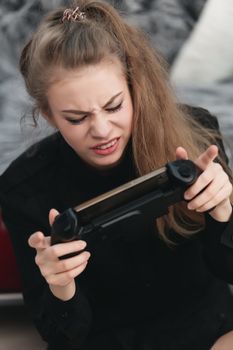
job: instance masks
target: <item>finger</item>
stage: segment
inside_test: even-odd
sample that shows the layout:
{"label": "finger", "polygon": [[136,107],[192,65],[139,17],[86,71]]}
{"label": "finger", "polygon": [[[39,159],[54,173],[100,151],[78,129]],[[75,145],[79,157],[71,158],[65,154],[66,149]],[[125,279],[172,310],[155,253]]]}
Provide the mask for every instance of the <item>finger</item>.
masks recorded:
{"label": "finger", "polygon": [[52,259],[57,258],[68,254],[82,251],[86,246],[86,242],[81,240],[75,240],[75,241],[63,243],[56,244],[50,247],[48,253]]}
{"label": "finger", "polygon": [[51,227],[54,221],[56,216],[60,214],[59,213],[56,209],[51,209],[49,213],[49,222]]}
{"label": "finger", "polygon": [[183,159],[187,160],[188,158],[188,154],[186,150],[182,147],[180,146],[181,147],[177,147],[176,152],[176,157],[177,161],[179,159]]}
{"label": "finger", "polygon": [[50,246],[50,237],[45,237],[43,233],[40,231],[38,231],[34,233],[29,237],[28,242],[29,246],[36,249],[44,249]]}
{"label": "finger", "polygon": [[214,180],[198,195],[192,200],[188,203],[188,208],[191,209],[195,210],[211,200],[214,199],[214,198],[217,194],[228,182],[228,178],[229,177],[225,176],[221,178],[214,178]]}
{"label": "finger", "polygon": [[215,145],[210,145],[207,150],[202,153],[197,159],[195,162],[197,166],[198,166],[203,170],[205,170],[211,162],[213,162],[216,157],[217,157],[218,153],[218,147]]}
{"label": "finger", "polygon": [[59,260],[59,261],[56,265],[54,273],[59,273],[71,270],[87,262],[88,262],[89,259],[91,255],[90,252],[86,251],[79,254],[74,257],[68,258],[69,259]]}
{"label": "finger", "polygon": [[36,258],[36,262],[38,266],[40,266],[41,271],[42,275],[46,278],[51,275],[57,274],[59,273],[63,273],[70,270],[74,269],[88,261],[91,255],[89,252],[86,251],[82,253],[73,257],[62,260],[58,260],[58,259],[48,262],[49,261],[45,262],[44,260],[41,256]]}
{"label": "finger", "polygon": [[223,170],[221,165],[217,163],[212,163],[206,170],[201,173],[195,183],[188,188],[185,192],[183,197],[187,200],[191,200],[195,197],[209,185],[210,185],[210,183],[216,179],[217,179],[218,182],[219,180],[220,186],[225,182],[227,181],[228,177],[226,173]]}
{"label": "finger", "polygon": [[209,201],[200,207],[195,210],[198,212],[203,212],[208,211],[214,208],[213,212],[214,210],[215,212],[218,208],[218,204],[219,205],[224,201],[229,198],[230,195],[232,190],[230,183],[228,183],[222,188],[221,188],[219,192]]}
{"label": "finger", "polygon": [[66,285],[72,281],[72,280],[83,272],[86,267],[88,262],[86,260],[86,262],[71,270],[64,272],[48,276],[46,279],[47,283],[53,285],[65,286]]}

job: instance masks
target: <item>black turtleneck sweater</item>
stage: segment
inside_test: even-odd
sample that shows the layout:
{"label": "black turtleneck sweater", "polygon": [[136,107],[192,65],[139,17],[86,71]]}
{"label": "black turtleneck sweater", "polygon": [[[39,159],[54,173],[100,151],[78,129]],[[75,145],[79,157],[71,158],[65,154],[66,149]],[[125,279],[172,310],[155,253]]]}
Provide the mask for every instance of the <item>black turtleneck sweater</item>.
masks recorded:
{"label": "black turtleneck sweater", "polygon": [[[60,134],[56,133],[32,147],[16,160],[0,178],[0,192],[3,217],[11,236],[19,266],[21,271],[25,302],[41,335],[50,345],[49,349],[103,349],[178,350],[207,350],[220,335],[233,328],[233,301],[226,282],[233,282],[233,251],[219,242],[223,232],[233,232],[233,219],[228,223],[218,223],[206,214],[206,229],[189,239],[180,238],[177,245],[170,248],[159,238],[155,227],[146,222],[135,222],[121,227],[117,235],[94,246],[87,247],[92,253],[86,270],[76,278],[77,292],[71,300],[64,302],[54,297],[34,261],[35,251],[28,246],[27,240],[33,232],[40,230],[49,235],[48,213],[52,207],[61,212],[127,182],[135,177],[130,146],[119,165],[107,172],[100,172],[91,168],[82,161],[66,143]],[[193,109],[192,114],[201,117],[203,124],[218,128],[216,120],[205,111],[200,109]],[[171,231],[171,235],[178,235]]]}

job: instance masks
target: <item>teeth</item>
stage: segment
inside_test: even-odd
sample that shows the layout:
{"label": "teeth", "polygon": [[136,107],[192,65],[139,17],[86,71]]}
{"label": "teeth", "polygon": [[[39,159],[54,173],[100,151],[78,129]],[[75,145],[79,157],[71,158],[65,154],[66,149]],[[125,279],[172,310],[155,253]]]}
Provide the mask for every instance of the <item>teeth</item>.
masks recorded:
{"label": "teeth", "polygon": [[116,145],[117,139],[116,139],[112,141],[107,144],[95,147],[98,149],[106,149],[112,147],[115,143]]}

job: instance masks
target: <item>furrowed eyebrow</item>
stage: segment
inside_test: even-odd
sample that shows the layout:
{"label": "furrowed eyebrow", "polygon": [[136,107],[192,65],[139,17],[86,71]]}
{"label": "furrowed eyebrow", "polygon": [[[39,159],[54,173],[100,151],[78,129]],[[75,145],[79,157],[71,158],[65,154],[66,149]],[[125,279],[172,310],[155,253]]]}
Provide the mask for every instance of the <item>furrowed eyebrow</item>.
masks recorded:
{"label": "furrowed eyebrow", "polygon": [[103,107],[104,108],[108,107],[115,99],[116,98],[123,93],[121,92],[119,92],[119,93],[115,95],[111,98],[110,99]]}
{"label": "furrowed eyebrow", "polygon": [[[91,114],[91,111],[84,111],[78,110],[74,110],[70,109],[72,110],[62,110],[62,112],[76,114],[78,115],[83,114],[87,114],[87,115]],[[116,98],[122,94],[123,93],[122,91],[118,93],[112,97],[110,99],[103,107],[103,108],[107,108],[115,99]]]}

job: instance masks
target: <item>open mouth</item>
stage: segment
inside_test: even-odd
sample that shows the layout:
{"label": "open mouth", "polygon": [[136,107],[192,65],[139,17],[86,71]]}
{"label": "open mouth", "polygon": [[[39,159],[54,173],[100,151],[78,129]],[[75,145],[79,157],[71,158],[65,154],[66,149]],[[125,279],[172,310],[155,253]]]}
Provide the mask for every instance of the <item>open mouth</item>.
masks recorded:
{"label": "open mouth", "polygon": [[94,149],[98,149],[102,150],[112,147],[117,143],[118,139],[117,138],[105,144],[99,145],[95,147],[94,148]]}
{"label": "open mouth", "polygon": [[121,138],[116,138],[104,144],[100,144],[92,148],[95,153],[97,154],[104,155],[109,154],[115,151],[119,143],[119,139]]}

